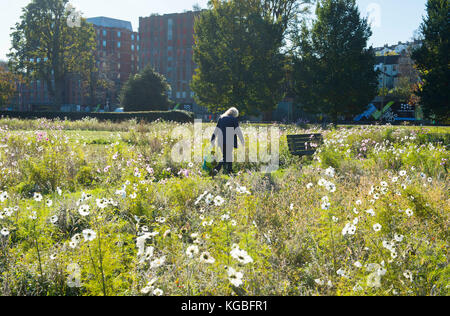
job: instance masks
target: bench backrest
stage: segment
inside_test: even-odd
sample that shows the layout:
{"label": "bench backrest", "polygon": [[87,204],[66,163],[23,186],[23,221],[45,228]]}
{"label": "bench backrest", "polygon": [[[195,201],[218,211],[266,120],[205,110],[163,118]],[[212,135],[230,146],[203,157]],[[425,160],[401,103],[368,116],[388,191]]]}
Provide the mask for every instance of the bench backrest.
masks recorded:
{"label": "bench backrest", "polygon": [[323,142],[323,136],[320,134],[302,134],[298,135],[287,135],[287,139],[290,153],[297,156],[313,155],[317,149]]}

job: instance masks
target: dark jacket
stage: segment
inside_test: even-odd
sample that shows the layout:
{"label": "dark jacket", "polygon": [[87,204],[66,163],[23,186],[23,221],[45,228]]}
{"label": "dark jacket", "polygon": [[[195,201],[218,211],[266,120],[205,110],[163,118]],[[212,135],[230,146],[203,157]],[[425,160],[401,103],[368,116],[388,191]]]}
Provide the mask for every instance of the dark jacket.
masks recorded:
{"label": "dark jacket", "polygon": [[[219,146],[222,146],[222,144],[226,146],[227,144],[227,138],[233,138],[233,144],[234,148],[238,148],[238,146],[236,130],[239,126],[239,123],[237,118],[230,116],[224,116],[219,119],[216,129],[213,135],[212,134],[211,142],[213,142],[217,137]],[[232,131],[233,131],[233,135],[227,135],[227,128],[233,128]],[[222,137],[220,137],[220,133],[218,130],[222,131],[221,132]],[[228,133],[232,130],[228,129]]]}

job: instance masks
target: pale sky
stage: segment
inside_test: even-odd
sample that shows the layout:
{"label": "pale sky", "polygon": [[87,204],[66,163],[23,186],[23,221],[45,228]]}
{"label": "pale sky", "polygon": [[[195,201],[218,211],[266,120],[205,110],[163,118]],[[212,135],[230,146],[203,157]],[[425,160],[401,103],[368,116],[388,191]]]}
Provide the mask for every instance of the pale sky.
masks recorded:
{"label": "pale sky", "polygon": [[[399,41],[407,41],[411,39],[415,30],[419,28],[422,18],[425,14],[425,6],[426,0],[356,0],[364,17],[371,8],[374,16],[373,35],[369,44],[377,47],[386,44],[395,44]],[[87,17],[104,16],[131,21],[135,31],[138,31],[139,16],[148,16],[154,13],[162,14],[180,12],[192,9],[193,5],[198,4],[205,9],[208,0],[70,0],[71,3]],[[22,8],[32,1],[30,0],[0,0],[1,7],[0,16],[0,60],[5,60],[10,47],[10,30],[20,18]]]}

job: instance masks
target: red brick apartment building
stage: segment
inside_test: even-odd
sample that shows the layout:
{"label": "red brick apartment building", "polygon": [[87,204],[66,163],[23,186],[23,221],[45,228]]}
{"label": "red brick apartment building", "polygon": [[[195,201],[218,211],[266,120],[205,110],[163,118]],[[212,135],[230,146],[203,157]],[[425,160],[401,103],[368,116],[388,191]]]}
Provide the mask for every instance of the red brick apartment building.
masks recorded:
{"label": "red brick apartment building", "polygon": [[141,47],[140,52],[140,65],[142,69],[149,64],[153,66],[156,71],[164,75],[167,79],[172,88],[170,95],[171,100],[182,105],[185,109],[197,112],[203,112],[195,105],[194,98],[194,94],[189,87],[196,67],[193,61],[194,29],[194,24],[195,18],[201,11],[187,11],[189,12],[160,15],[153,15],[146,17],[140,17],[139,22],[139,30]]}
{"label": "red brick apartment building", "polygon": [[104,17],[87,18],[87,21],[93,25],[96,32],[97,48],[96,54],[97,66],[100,71],[105,71],[113,73],[115,78],[118,82],[124,83],[131,75],[139,71],[139,57],[138,53],[140,48],[139,41],[139,34],[133,31],[131,22]]}

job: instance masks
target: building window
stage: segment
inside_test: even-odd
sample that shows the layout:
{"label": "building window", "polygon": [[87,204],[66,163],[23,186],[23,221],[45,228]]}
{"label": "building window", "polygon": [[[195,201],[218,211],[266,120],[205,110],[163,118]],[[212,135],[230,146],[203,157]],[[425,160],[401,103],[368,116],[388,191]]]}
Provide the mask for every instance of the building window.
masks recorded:
{"label": "building window", "polygon": [[121,48],[121,42],[120,41],[117,43],[117,47],[120,48]]}
{"label": "building window", "polygon": [[121,33],[119,30],[117,33],[118,38],[121,38]]}
{"label": "building window", "polygon": [[107,36],[107,31],[105,30],[103,30],[103,36]]}
{"label": "building window", "polygon": [[131,36],[131,40],[134,41],[135,40],[135,36],[133,33]]}
{"label": "building window", "polygon": [[103,40],[103,47],[106,47],[106,40]]}
{"label": "building window", "polygon": [[172,19],[168,19],[168,41],[172,41],[173,37],[173,21]]}
{"label": "building window", "polygon": [[135,50],[135,46],[133,45],[131,45],[131,50],[134,51]]}

